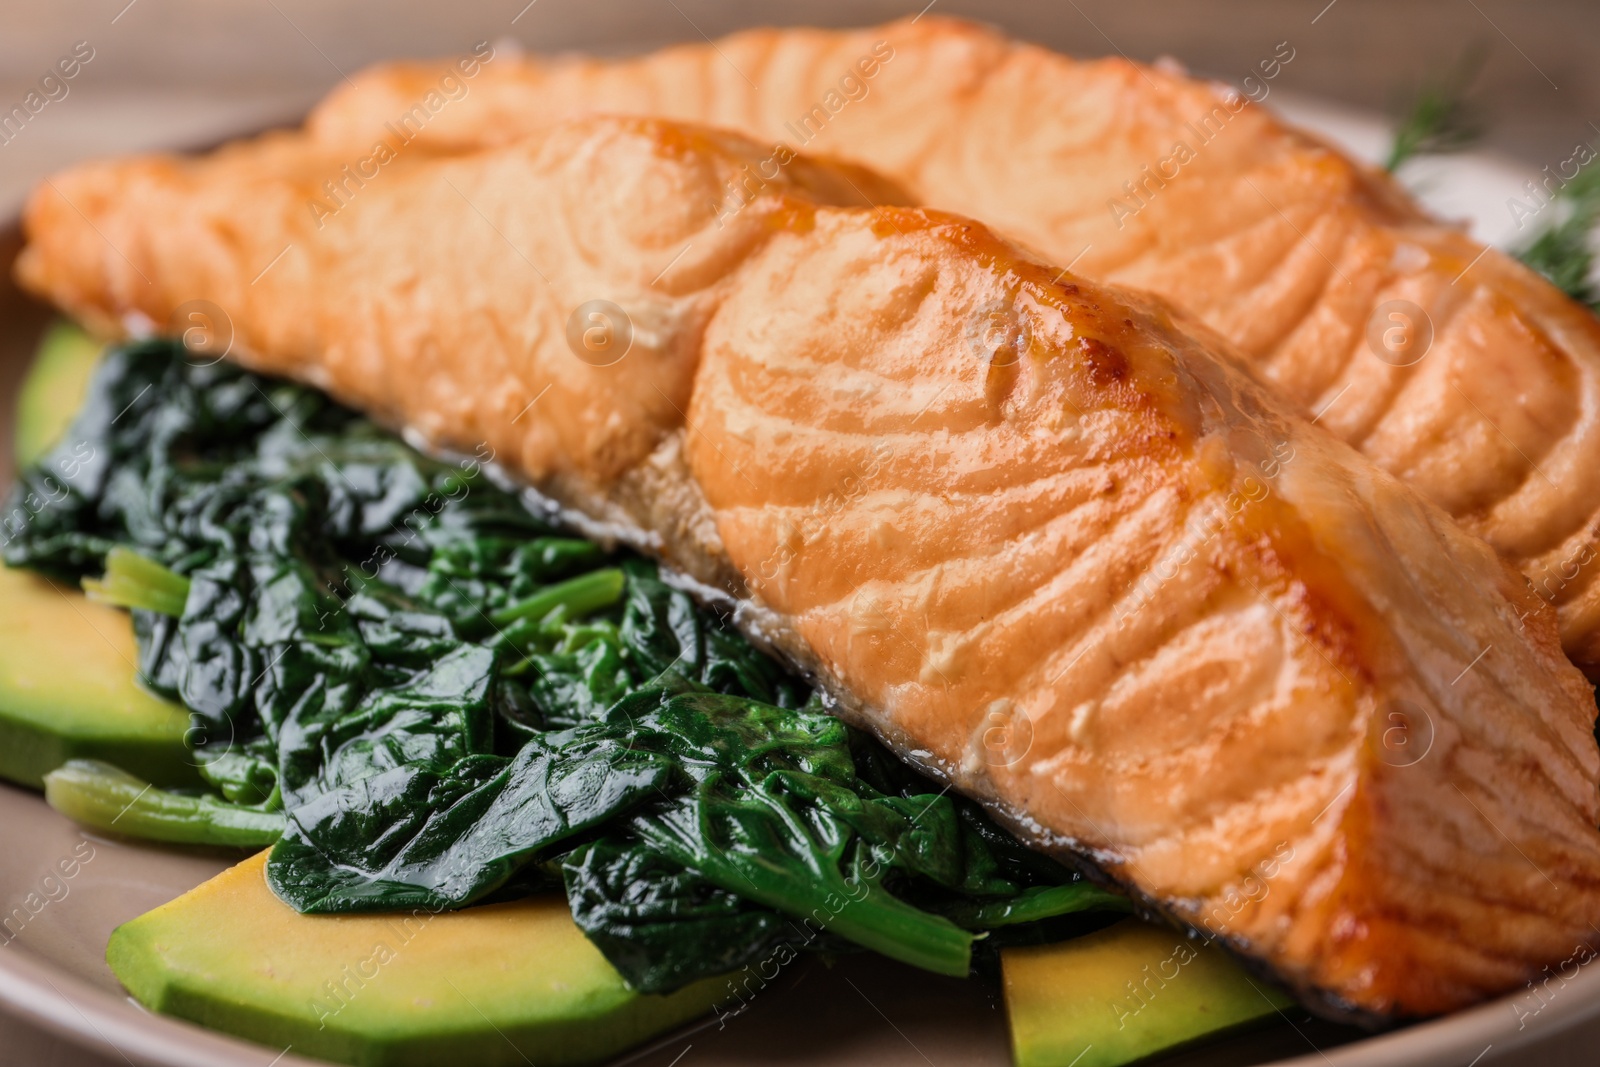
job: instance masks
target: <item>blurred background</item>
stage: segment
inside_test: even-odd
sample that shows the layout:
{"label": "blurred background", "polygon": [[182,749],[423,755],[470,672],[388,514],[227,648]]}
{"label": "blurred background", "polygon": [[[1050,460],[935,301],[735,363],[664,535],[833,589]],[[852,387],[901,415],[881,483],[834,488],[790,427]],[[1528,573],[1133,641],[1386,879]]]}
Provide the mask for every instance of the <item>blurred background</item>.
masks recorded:
{"label": "blurred background", "polygon": [[[984,20],[1025,38],[1080,57],[1123,54],[1144,62],[1171,56],[1193,72],[1238,84],[1282,41],[1296,54],[1274,83],[1269,105],[1315,125],[1375,163],[1389,156],[1396,126],[1424,136],[1421,147],[1474,151],[1477,188],[1458,211],[1436,180],[1447,157],[1422,153],[1402,166],[1399,176],[1444,215],[1472,215],[1478,236],[1506,246],[1524,243],[1503,206],[1528,181],[1571,157],[1577,143],[1600,144],[1600,5],[1590,0],[1190,0],[988,0],[812,0],[775,4],[674,0],[393,0],[384,4],[337,0],[5,0],[0,32],[0,116],[10,113],[64,57],[92,55],[65,88],[18,131],[0,134],[0,219],[13,215],[30,185],[52,170],[86,157],[154,147],[202,147],[234,134],[292,122],[345,75],[377,60],[465,51],[480,40],[542,52],[573,50],[619,53],[708,38],[753,25],[862,25],[926,12]],[[34,1067],[99,1067],[126,1061],[96,1056],[0,1016],[0,1064]],[[1554,1055],[1547,1064],[1589,1062]]]}
{"label": "blurred background", "polygon": [[[531,50],[630,51],[762,24],[860,25],[918,13],[925,0],[799,0],[783,4],[669,0],[393,0],[384,4],[336,0],[60,0],[43,4],[7,0],[0,40],[0,110],[9,110],[73,45],[85,40],[95,52],[62,100],[51,102],[21,134],[0,147],[0,209],[9,213],[38,174],[82,156],[158,144],[202,144],[246,126],[290,121],[347,73],[379,59],[460,51],[481,40],[511,40]],[[1385,113],[1479,52],[1482,58],[1468,91],[1482,122],[1482,145],[1524,165],[1528,176],[1569,157],[1575,141],[1600,136],[1600,5],[1586,0],[1233,0],[1201,3],[1178,0],[935,0],[930,12],[986,20],[1023,37],[1081,57],[1121,52],[1140,61],[1172,55],[1194,71],[1238,83],[1277,42],[1289,40],[1297,55],[1274,87],[1284,95]]]}

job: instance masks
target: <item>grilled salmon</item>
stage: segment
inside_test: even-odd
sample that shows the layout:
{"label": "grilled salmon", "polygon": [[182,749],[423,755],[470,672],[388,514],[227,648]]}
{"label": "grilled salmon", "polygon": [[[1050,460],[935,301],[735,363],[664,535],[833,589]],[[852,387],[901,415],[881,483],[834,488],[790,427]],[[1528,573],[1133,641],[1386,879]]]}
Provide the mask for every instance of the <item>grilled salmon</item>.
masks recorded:
{"label": "grilled salmon", "polygon": [[1123,887],[1146,907],[1231,946],[1329,1013],[1369,1020],[1444,1012],[1510,989],[1600,938],[1600,770],[1589,687],[1561,653],[1552,610],[1484,543],[1344,444],[1302,421],[1233,364],[1226,342],[1156,299],[1085,281],[960,216],[879,202],[895,191],[865,174],[795,157],[748,197],[728,192],[771,148],[661,119],[585,117],[500,148],[397,158],[326,221],[305,206],[342,159],[280,134],[196,160],[157,156],[86,165],[43,184],[28,204],[22,281],[102,326],[166,322],[191,300],[227,313],[229,357],[324,387],[439,449],[492,450],[501,463],[589,530],[621,537],[672,565],[707,596],[731,600],[740,626],[805,669],[846,717],[878,733],[905,758],[985,803],[1025,840]]}
{"label": "grilled salmon", "polygon": [[622,61],[491,57],[449,83],[465,95],[439,108],[440,64],[389,64],[360,75],[313,112],[308,129],[318,141],[348,153],[403,136],[413,151],[445,151],[512,140],[571,114],[592,110],[654,114],[720,126],[869,165],[901,183],[924,204],[976,217],[1088,277],[1155,291],[1229,337],[1255,374],[1294,406],[1438,503],[1520,569],[1560,612],[1564,645],[1575,663],[1600,678],[1600,320],[1513,260],[1426,216],[1394,182],[1283,123],[1259,104],[1295,50],[1287,42],[1266,53],[1241,91],[1120,59],[1076,61],[974,25],[930,16],[859,31],[762,30]]}

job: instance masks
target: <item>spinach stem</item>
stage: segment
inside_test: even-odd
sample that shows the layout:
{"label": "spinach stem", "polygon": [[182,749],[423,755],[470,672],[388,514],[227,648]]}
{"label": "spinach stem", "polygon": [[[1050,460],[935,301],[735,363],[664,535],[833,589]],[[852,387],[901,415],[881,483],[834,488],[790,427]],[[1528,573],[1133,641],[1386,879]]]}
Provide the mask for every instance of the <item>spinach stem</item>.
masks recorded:
{"label": "spinach stem", "polygon": [[81,585],[90,599],[120,607],[144,609],[175,617],[182,616],[190,587],[189,580],[154,561],[132,550],[117,546],[107,552],[105,573],[101,579],[83,578]]}
{"label": "spinach stem", "polygon": [[[720,847],[705,831],[702,812],[681,812],[677,815],[637,820],[633,827],[647,842],[725,890],[792,915],[804,922],[815,922],[828,931],[871,950],[934,973],[963,977],[969,973],[974,935],[944,917],[923,910],[891,894],[880,885],[859,875],[850,878],[826,861],[819,866],[786,863],[778,856]],[[793,813],[767,796],[754,801],[785,823],[793,821]],[[792,839],[804,849],[814,845],[809,834],[791,824]]]}
{"label": "spinach stem", "polygon": [[128,836],[175,843],[249,847],[262,847],[276,843],[285,826],[283,814],[230,804],[209,796],[191,796],[164,791],[107,763],[93,760],[71,760],[45,777],[46,801],[56,810],[85,826]]}
{"label": "spinach stem", "polygon": [[565,607],[567,619],[581,617],[616,603],[621,598],[625,584],[625,572],[616,568],[603,568],[548,587],[527,598],[502,608],[491,614],[490,618],[497,625],[505,625],[521,619],[540,620],[559,607]]}
{"label": "spinach stem", "polygon": [[702,874],[725,889],[795,916],[803,922],[814,921],[829,932],[891,958],[939,974],[964,977],[969,973],[974,935],[941,916],[926,912],[869,883],[856,882],[854,888],[866,887],[865,894],[852,895],[852,884],[842,877],[823,878],[835,883],[827,893],[811,881],[792,877],[792,872],[776,871],[757,860],[742,863],[732,855],[701,857],[696,865]]}
{"label": "spinach stem", "polygon": [[986,929],[1031,922],[1084,911],[1112,911],[1131,912],[1132,904],[1129,898],[1086,882],[1075,882],[1063,885],[1030,887],[1015,897],[975,902],[947,913],[952,920],[965,928]]}
{"label": "spinach stem", "polygon": [[975,936],[941,917],[925,912],[882,890],[876,890],[861,900],[848,900],[838,913],[830,917],[825,924],[830,931],[883,955],[932,972],[957,977],[966,977],[971,967],[971,948]]}

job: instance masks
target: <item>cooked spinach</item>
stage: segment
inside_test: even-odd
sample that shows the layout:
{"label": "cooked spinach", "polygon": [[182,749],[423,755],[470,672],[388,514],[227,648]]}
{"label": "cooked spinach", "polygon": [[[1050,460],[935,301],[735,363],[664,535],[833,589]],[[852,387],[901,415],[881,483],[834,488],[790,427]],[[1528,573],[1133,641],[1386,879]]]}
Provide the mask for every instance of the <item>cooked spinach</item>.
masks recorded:
{"label": "cooked spinach", "polygon": [[635,989],[645,992],[669,992],[697,979],[730,973],[797,946],[846,951],[851,944],[826,932],[800,926],[800,921],[726,890],[648,848],[615,839],[604,839],[584,845],[563,857],[567,896],[576,923]]}
{"label": "cooked spinach", "polygon": [[[486,475],[487,448],[457,464],[426,457],[314,391],[222,366],[193,366],[172,341],[130,344],[107,355],[62,449],[91,444],[93,458],[5,548],[6,562],[82,579],[92,595],[132,609],[146,683],[191,709],[195,755],[215,795],[154,798],[126,830],[160,827],[169,840],[259,840],[282,824],[267,870],[277,895],[306,913],[453,908],[564,883],[577,923],[636,988],[660,992],[741,966],[781,945],[817,949],[856,945],[943,973],[967,974],[974,940],[987,931],[1127,905],[1014,842],[969,802],[940,791],[819,707],[806,686],[637,558],[562,535]],[[122,795],[130,783],[80,767],[72,784],[82,798]],[[48,455],[21,477],[20,494],[60,467]]]}

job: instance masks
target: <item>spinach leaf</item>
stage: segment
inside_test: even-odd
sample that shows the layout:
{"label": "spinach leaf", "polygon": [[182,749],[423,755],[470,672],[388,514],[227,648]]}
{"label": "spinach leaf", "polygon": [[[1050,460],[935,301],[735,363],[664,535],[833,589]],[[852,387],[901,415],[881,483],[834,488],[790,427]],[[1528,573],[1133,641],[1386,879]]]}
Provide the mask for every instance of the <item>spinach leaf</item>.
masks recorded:
{"label": "spinach leaf", "polygon": [[889,892],[882,882],[892,868],[920,874],[934,865],[928,844],[940,834],[938,825],[919,828],[916,821],[937,805],[879,794],[857,779],[845,724],[812,710],[788,709],[708,692],[657,696],[647,691],[621,700],[608,715],[613,724],[625,723],[631,736],[674,753],[693,785],[680,797],[647,807],[623,823],[628,837],[724,890],[820,926],[865,947],[941,973],[967,973],[972,936],[949,921],[914,907]]}
{"label": "spinach leaf", "polygon": [[417,760],[336,786],[291,810],[288,829],[269,859],[268,878],[277,895],[304,913],[453,908],[480,899],[507,881],[520,865],[537,852],[602,823],[654,793],[673,772],[671,762],[654,753],[632,749],[606,736],[553,745],[542,739],[530,741],[511,760],[486,754],[458,761],[441,772]]}
{"label": "spinach leaf", "polygon": [[782,947],[847,949],[851,943],[801,926],[787,916],[720,887],[649,848],[614,838],[607,838],[581,847],[563,857],[562,870],[574,921],[635,989],[649,993],[667,993],[704,978],[730,973],[774,955]]}
{"label": "spinach leaf", "polygon": [[[608,722],[627,725],[632,741],[670,751],[693,781],[688,789],[639,808],[597,843],[570,856],[563,868],[575,919],[635,988],[655,992],[770,956],[782,946],[819,950],[843,939],[915,965],[947,974],[966,974],[976,930],[1045,920],[1088,910],[1126,910],[1127,901],[1081,882],[1063,868],[1011,841],[970,802],[934,789],[862,735],[811,706],[790,710],[710,693],[636,692],[610,709]],[[654,877],[649,889],[633,884],[643,871]]]}

